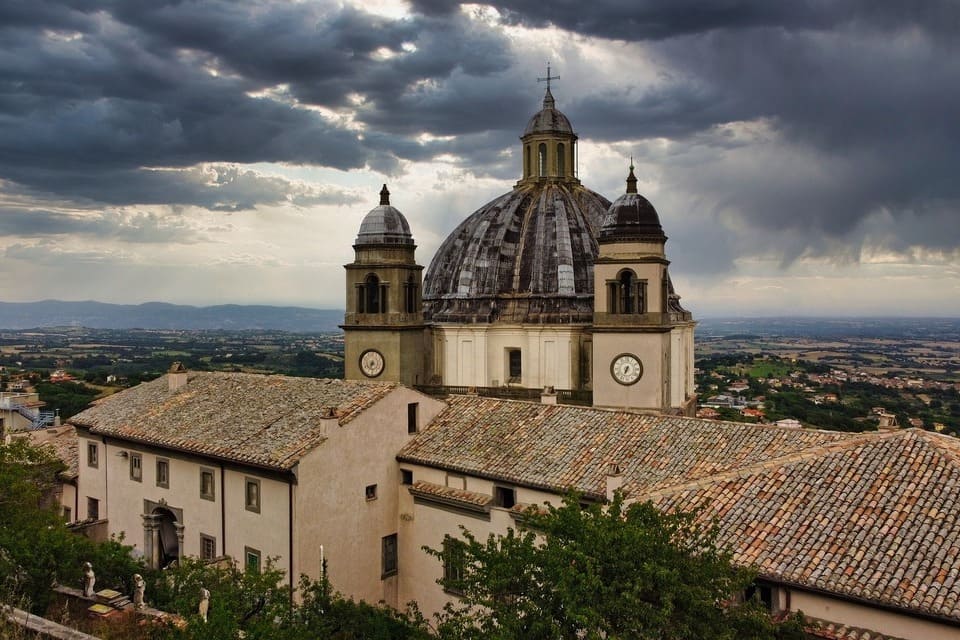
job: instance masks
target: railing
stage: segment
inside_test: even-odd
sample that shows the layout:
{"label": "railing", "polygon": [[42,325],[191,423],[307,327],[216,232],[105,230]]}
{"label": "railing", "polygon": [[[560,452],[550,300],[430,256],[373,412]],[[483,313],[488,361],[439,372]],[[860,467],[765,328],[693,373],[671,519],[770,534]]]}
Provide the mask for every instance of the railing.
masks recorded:
{"label": "railing", "polygon": [[[482,397],[505,399],[540,401],[542,390],[522,387],[477,387],[461,385],[417,385],[416,389],[429,395],[444,397],[450,395],[464,395],[473,394]],[[589,406],[592,404],[592,391],[586,390],[562,390],[556,390],[558,404]]]}
{"label": "railing", "polygon": [[15,411],[31,423],[29,429],[33,430],[40,429],[53,425],[55,421],[55,411],[41,411],[34,408],[30,408],[20,404],[10,404],[10,409]]}

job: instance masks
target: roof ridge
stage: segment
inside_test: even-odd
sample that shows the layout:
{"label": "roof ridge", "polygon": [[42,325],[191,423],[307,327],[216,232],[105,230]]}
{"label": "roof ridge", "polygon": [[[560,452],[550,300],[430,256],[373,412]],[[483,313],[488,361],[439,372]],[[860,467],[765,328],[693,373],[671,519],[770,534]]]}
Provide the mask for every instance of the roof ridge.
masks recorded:
{"label": "roof ridge", "polygon": [[856,436],[824,444],[819,444],[797,451],[765,460],[749,465],[667,486],[644,495],[643,499],[648,500],[667,496],[684,490],[697,488],[737,478],[744,478],[759,472],[817,457],[824,454],[832,453],[863,444],[875,440],[884,440],[903,435],[903,432],[882,433],[870,432],[862,432]]}

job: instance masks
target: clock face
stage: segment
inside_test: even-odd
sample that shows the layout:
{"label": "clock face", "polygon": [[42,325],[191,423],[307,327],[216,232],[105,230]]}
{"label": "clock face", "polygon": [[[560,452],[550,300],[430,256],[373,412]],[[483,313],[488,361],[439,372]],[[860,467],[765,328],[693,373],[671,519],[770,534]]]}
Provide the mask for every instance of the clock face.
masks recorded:
{"label": "clock face", "polygon": [[380,352],[371,349],[363,352],[360,357],[360,368],[363,374],[371,378],[379,376],[383,371],[385,362],[383,356]]}
{"label": "clock face", "polygon": [[626,385],[631,385],[637,382],[641,378],[643,371],[642,363],[634,354],[625,353],[615,357],[611,363],[611,373],[615,380],[621,384]]}

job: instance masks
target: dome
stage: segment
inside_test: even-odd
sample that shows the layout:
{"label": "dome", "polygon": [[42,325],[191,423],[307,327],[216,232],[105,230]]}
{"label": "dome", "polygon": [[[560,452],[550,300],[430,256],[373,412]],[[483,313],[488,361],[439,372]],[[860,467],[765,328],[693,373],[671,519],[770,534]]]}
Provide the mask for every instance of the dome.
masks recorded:
{"label": "dome", "polygon": [[602,226],[599,237],[600,242],[609,242],[625,240],[656,241],[662,241],[666,240],[657,212],[651,203],[644,197],[637,193],[636,185],[637,181],[631,164],[629,175],[627,179],[627,192],[619,198],[610,206],[603,219]]}
{"label": "dome", "polygon": [[543,102],[543,108],[537,113],[532,116],[524,131],[524,136],[539,133],[553,133],[574,134],[572,126],[568,118],[561,112],[555,108],[555,101],[548,87]]}
{"label": "dome", "polygon": [[381,193],[380,205],[371,210],[362,221],[355,245],[413,245],[414,241],[407,221],[401,212],[389,204],[389,191],[384,183]]}
{"label": "dome", "polygon": [[480,322],[553,323],[591,322],[593,313],[593,264],[598,252],[596,237],[609,202],[606,198],[575,183],[542,182],[522,185],[486,204],[466,219],[448,236],[435,255],[426,274],[423,297],[425,314],[431,322]]}

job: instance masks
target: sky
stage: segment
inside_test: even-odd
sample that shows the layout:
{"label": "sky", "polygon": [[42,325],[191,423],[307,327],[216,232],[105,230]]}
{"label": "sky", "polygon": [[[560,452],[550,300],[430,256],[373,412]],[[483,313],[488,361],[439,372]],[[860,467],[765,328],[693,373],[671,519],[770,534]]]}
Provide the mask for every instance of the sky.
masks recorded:
{"label": "sky", "polygon": [[0,301],[95,300],[120,303],[267,304],[343,308],[344,272],[357,230],[384,182],[412,227],[419,262],[426,266],[445,235],[477,208],[512,187],[520,175],[520,133],[542,102],[547,62],[556,76],[551,92],[579,135],[579,177],[585,185],[612,200],[622,194],[632,156],[640,189],[661,214],[675,288],[696,317],[806,315],[960,316],[960,4],[953,0],[605,0],[501,1],[478,5],[441,0],[331,2],[260,0],[5,0],[0,3]]}

